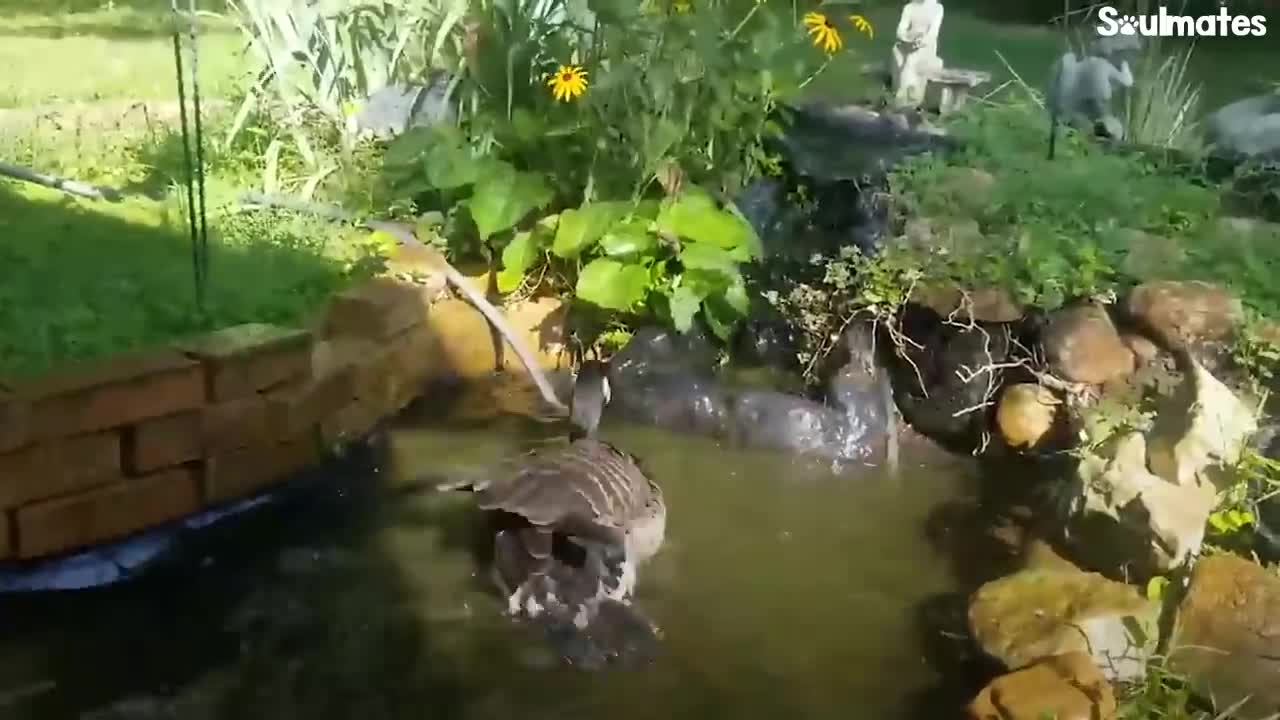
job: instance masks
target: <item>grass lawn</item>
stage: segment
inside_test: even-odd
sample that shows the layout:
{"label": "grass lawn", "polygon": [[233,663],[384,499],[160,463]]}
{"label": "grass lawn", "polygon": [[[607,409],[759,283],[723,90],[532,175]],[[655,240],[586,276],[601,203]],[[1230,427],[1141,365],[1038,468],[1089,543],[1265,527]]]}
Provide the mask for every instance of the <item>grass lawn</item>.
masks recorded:
{"label": "grass lawn", "polygon": [[[139,100],[176,99],[176,86],[168,0],[117,0],[111,4],[98,0],[0,0],[0,104],[0,108],[115,99]],[[234,93],[239,74],[246,68],[240,35],[230,21],[209,18],[199,46],[200,80],[205,97],[225,97]],[[219,12],[226,9],[222,2],[200,2],[203,7]]]}
{"label": "grass lawn", "polygon": [[[0,105],[93,103],[92,112],[10,125],[0,136],[0,159],[126,191],[123,203],[96,202],[0,177],[0,377],[22,378],[71,362],[163,342],[194,332],[245,322],[301,323],[335,290],[351,280],[362,234],[282,213],[231,213],[231,201],[260,181],[261,148],[249,147],[232,154],[216,150],[217,116],[208,117],[210,281],[205,312],[195,303],[191,247],[182,196],[173,182],[182,175],[180,141],[169,126],[143,123],[139,113],[122,116],[131,101],[176,101],[171,43],[166,34],[169,0],[117,0],[110,10],[97,0],[43,0],[39,3],[0,0],[0,63],[17,71],[0,73]],[[201,72],[206,97],[230,96],[242,66],[238,31],[216,22],[202,43]]]}

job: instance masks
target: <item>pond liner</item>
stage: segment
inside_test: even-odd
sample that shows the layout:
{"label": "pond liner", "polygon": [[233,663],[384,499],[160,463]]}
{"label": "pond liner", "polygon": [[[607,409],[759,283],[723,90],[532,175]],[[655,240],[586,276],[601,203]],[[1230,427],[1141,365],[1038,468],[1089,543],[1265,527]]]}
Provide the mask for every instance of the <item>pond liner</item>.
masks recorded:
{"label": "pond liner", "polygon": [[0,562],[0,595],[8,595],[97,589],[136,580],[163,566],[182,565],[199,566],[203,555],[199,550],[210,533],[233,525],[234,521],[248,519],[259,511],[308,496],[328,478],[342,478],[372,466],[371,439],[349,445],[343,454],[331,457],[314,467],[299,471],[264,492],[202,511],[173,522],[148,529],[119,540],[90,547],[75,553],[27,562]]}

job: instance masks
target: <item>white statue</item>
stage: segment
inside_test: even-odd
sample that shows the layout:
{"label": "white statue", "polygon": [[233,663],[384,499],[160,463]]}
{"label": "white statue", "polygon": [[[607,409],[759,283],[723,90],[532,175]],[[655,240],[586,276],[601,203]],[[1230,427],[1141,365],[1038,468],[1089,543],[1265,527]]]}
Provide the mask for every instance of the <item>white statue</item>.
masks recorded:
{"label": "white statue", "polygon": [[1107,56],[1087,55],[1080,57],[1070,51],[1063,54],[1055,63],[1051,71],[1047,95],[1051,124],[1049,159],[1053,158],[1057,127],[1060,122],[1081,123],[1092,129],[1100,125],[1106,134],[1113,139],[1123,139],[1123,124],[1110,107],[1116,84],[1129,89],[1135,82],[1127,60],[1122,58],[1118,67]]}
{"label": "white statue", "polygon": [[928,74],[942,69],[942,62],[938,55],[938,38],[945,10],[939,0],[912,0],[904,6],[901,14],[892,51],[893,68],[893,85],[896,103],[905,106],[919,106],[924,100]]}

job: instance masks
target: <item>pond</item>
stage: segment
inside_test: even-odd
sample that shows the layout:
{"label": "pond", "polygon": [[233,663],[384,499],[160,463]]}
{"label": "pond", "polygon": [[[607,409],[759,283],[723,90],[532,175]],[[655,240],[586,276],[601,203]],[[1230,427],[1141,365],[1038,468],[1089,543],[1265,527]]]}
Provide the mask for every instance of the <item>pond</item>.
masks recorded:
{"label": "pond", "polygon": [[641,573],[637,603],[663,628],[662,652],[654,663],[637,669],[587,673],[560,666],[541,636],[506,619],[477,562],[478,525],[467,494],[430,492],[414,481],[424,473],[474,468],[565,431],[563,426],[497,407],[495,397],[515,397],[483,388],[442,410],[438,396],[411,408],[364,458],[351,461],[299,497],[215,530],[181,562],[125,586],[78,593],[0,599],[7,632],[0,642],[0,717],[55,719],[356,718],[620,718],[723,717],[746,718],[937,718],[928,698],[948,681],[927,660],[918,612],[925,600],[957,589],[947,558],[926,538],[925,523],[936,508],[975,497],[977,472],[968,459],[912,450],[897,477],[866,467],[838,469],[782,455],[722,448],[710,440],[606,423],[603,435],[642,457],[666,492],[670,509],[667,544]]}

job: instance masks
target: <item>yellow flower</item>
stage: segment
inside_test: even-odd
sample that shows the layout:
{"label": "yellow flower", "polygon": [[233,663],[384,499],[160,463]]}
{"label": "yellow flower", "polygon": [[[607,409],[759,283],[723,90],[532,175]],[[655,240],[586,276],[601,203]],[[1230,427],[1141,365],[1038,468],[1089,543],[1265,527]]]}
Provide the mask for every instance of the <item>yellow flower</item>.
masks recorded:
{"label": "yellow flower", "polygon": [[555,74],[547,80],[547,84],[556,100],[567,102],[584,94],[588,86],[587,71],[578,65],[561,65]]}
{"label": "yellow flower", "polygon": [[855,29],[865,34],[870,38],[874,38],[874,30],[869,20],[864,15],[856,14],[849,17]]}
{"label": "yellow flower", "polygon": [[824,50],[829,54],[833,54],[841,48],[843,43],[837,30],[830,20],[823,13],[809,12],[803,17],[803,22],[806,27],[814,45]]}

